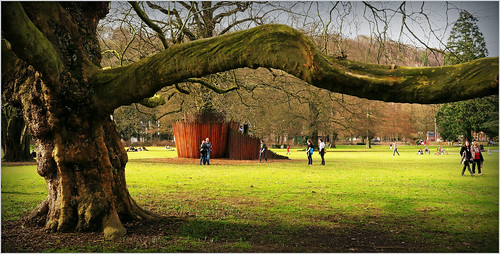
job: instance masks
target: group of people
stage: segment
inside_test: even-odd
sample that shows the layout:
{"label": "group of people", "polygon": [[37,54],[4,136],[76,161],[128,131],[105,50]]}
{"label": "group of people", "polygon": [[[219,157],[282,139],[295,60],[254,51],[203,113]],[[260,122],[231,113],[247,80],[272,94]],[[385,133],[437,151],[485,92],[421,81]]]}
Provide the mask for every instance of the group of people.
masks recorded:
{"label": "group of people", "polygon": [[[419,150],[417,152],[418,155],[431,154],[430,149],[426,146],[424,150],[423,151],[420,147]],[[440,147],[439,146],[436,150],[436,151],[435,155],[448,154],[447,150],[444,149]]]}
{"label": "group of people", "polygon": [[209,140],[209,138],[206,138],[206,139],[202,141],[202,143],[200,147],[200,165],[210,165],[210,155],[212,147],[212,143]]}
{"label": "group of people", "polygon": [[[309,138],[307,141],[308,146],[307,144],[306,152],[308,159],[308,165],[312,165],[313,163],[312,156],[314,152],[314,146],[311,140]],[[319,146],[319,153],[321,157],[322,160],[321,165],[325,165],[324,155],[326,151],[325,148],[325,144],[323,141],[323,139],[320,139]]]}
{"label": "group of people", "polygon": [[136,152],[143,151],[147,151],[149,150],[145,148],[147,147],[141,146],[143,147],[139,147],[137,148],[133,146],[131,146],[125,151],[130,152]]}
{"label": "group of people", "polygon": [[[477,165],[477,169],[478,175],[482,175],[481,170],[484,159],[481,152],[481,149],[477,142],[473,142],[471,146],[468,141],[466,141],[461,148],[460,152],[461,158],[461,162],[463,165],[463,167],[461,175],[464,176],[465,171],[466,167],[471,175],[471,176],[475,176],[475,169]],[[470,164],[472,164],[472,171],[470,165]]]}
{"label": "group of people", "polygon": [[[309,138],[307,141],[307,145],[306,152],[308,160],[308,165],[312,165],[313,162],[312,157],[314,150],[314,146],[311,140]],[[259,153],[259,164],[262,160],[263,157],[267,163],[267,159],[266,150],[268,149],[264,141],[262,139],[261,141],[261,147]],[[325,148],[325,144],[322,139],[320,139],[319,146],[319,153],[321,157],[322,160],[321,165],[325,165],[324,155],[326,151]],[[287,154],[290,154],[290,148],[291,147],[287,146]]]}
{"label": "group of people", "polygon": [[[463,167],[461,175],[464,176],[466,167],[472,176],[475,176],[475,172],[476,166],[478,175],[483,175],[481,172],[482,165],[484,160],[482,155],[480,146],[475,141],[471,146],[467,140],[460,149],[461,161]],[[210,155],[212,147],[212,144],[207,137],[202,143],[200,147],[200,165],[210,165]],[[308,165],[312,165],[313,161],[312,157],[315,147],[311,140],[308,138],[306,152],[308,160]],[[267,163],[267,158],[266,151],[268,150],[267,146],[263,140],[261,140],[259,155],[259,164],[264,159]],[[323,139],[319,139],[319,153],[321,157],[321,165],[325,165],[324,155],[326,151]],[[397,148],[397,144],[395,142],[390,146],[393,150],[393,157],[397,153],[399,155]],[[419,148],[418,154],[424,154],[423,150]],[[424,152],[430,154],[428,147],[426,147]],[[289,147],[287,145],[287,154],[289,154]],[[472,168],[471,170],[470,164],[472,164]],[[131,150],[130,147],[127,151]]]}

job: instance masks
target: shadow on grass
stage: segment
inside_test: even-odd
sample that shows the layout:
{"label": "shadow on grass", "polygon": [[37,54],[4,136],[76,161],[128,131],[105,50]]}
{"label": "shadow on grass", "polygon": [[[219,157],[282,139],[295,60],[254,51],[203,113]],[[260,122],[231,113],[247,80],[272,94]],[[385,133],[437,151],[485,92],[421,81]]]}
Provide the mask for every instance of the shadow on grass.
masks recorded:
{"label": "shadow on grass", "polygon": [[[207,220],[194,217],[181,218],[173,217],[164,217],[155,220],[130,222],[124,224],[128,232],[124,238],[116,241],[103,241],[102,233],[45,233],[41,228],[23,228],[20,221],[2,221],[2,252],[498,252],[498,236],[485,239],[480,242],[472,242],[467,239],[466,233],[456,233],[415,230],[411,227],[404,227],[405,221],[399,221],[404,225],[400,227],[392,227],[382,222],[371,224],[365,224],[355,220],[349,221],[344,219],[334,227],[285,225],[278,223],[263,222],[259,225],[254,225],[242,223],[232,223],[222,220]],[[373,222],[372,218],[368,219]]]}
{"label": "shadow on grass", "polygon": [[[405,221],[400,221],[402,226],[389,227],[381,221],[377,226],[362,223],[358,221],[350,221],[339,223],[337,227],[333,228],[317,226],[293,226],[276,223],[263,223],[259,225],[253,225],[242,223],[232,223],[219,220],[215,221],[192,218],[180,219],[172,217],[134,225],[127,229],[131,237],[146,238],[151,235],[164,236],[163,243],[170,246],[157,249],[158,251],[171,252],[185,251],[192,252],[479,252],[498,252],[498,237],[493,237],[480,242],[473,242],[468,239],[466,233],[456,232],[452,234],[436,231],[423,232],[412,227],[404,227]],[[182,245],[177,244],[181,239]],[[374,217],[367,220],[373,221]],[[410,224],[416,224],[413,220]]]}
{"label": "shadow on grass", "polygon": [[[316,226],[300,227],[272,224],[252,225],[241,223],[232,223],[224,221],[212,221],[195,218],[180,219],[172,218],[163,218],[159,220],[126,225],[129,235],[128,240],[146,238],[153,235],[163,237],[163,243],[170,246],[156,250],[161,251],[215,252],[353,252],[374,252],[378,251],[405,252],[419,249],[423,246],[416,242],[406,244],[397,236],[392,236],[386,232],[375,231],[356,227],[341,227],[332,229]],[[182,242],[183,246],[179,246],[178,241]]]}

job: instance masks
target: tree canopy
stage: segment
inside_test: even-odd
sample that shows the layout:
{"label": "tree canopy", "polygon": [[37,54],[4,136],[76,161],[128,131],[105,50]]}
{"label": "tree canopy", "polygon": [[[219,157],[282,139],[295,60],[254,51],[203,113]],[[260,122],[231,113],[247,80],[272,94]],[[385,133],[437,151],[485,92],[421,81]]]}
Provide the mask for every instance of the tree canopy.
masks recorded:
{"label": "tree canopy", "polygon": [[498,115],[498,96],[490,96],[488,97],[453,103],[443,104],[437,113],[437,124],[438,122],[441,137],[448,140],[454,140],[463,135],[467,140],[472,140],[472,132],[486,131],[484,132],[491,138],[498,136],[498,128],[496,132],[484,125],[489,122],[495,121],[495,117],[491,117],[493,113]]}

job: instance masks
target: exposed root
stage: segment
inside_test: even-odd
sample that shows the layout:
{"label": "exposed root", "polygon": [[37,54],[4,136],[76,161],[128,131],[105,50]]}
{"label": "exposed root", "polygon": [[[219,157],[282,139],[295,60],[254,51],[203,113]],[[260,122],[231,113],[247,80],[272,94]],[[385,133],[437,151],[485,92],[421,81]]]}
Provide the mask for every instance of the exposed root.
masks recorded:
{"label": "exposed root", "polygon": [[105,218],[103,222],[103,231],[105,240],[113,240],[121,238],[126,235],[126,230],[123,226],[117,214],[113,212],[110,216]]}
{"label": "exposed root", "polygon": [[49,199],[47,198],[34,209],[30,214],[30,215],[23,219],[23,223],[26,225],[36,226],[41,227],[45,226],[46,222],[46,220],[49,210]]}

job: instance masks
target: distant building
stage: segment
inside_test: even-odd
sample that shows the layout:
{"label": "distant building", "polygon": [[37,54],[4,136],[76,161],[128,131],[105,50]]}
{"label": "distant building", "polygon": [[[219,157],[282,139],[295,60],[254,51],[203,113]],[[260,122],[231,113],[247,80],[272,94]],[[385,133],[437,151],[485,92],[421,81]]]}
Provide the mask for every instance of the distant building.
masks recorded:
{"label": "distant building", "polygon": [[437,136],[436,136],[434,131],[428,131],[427,134],[427,141],[431,142],[435,142],[441,140],[441,138],[439,132],[437,132]]}
{"label": "distant building", "polygon": [[482,132],[475,133],[477,132],[473,132],[472,135],[474,140],[479,141],[488,141],[488,139],[485,133],[481,131]]}

